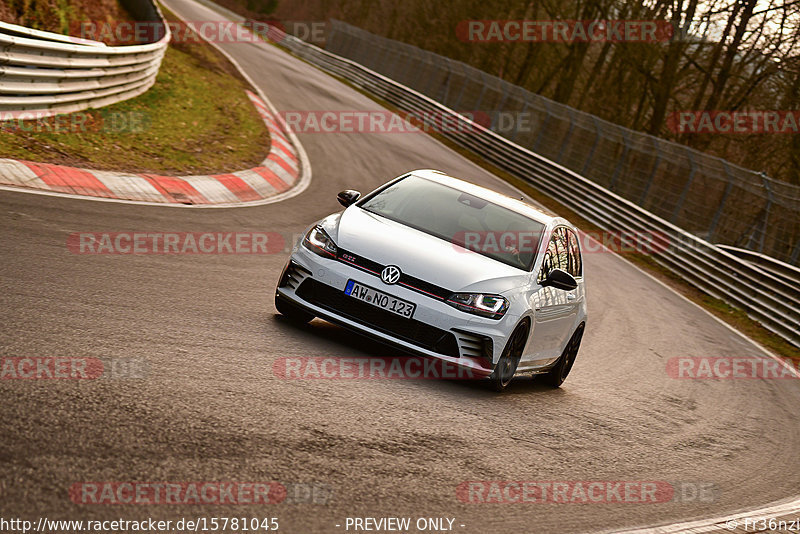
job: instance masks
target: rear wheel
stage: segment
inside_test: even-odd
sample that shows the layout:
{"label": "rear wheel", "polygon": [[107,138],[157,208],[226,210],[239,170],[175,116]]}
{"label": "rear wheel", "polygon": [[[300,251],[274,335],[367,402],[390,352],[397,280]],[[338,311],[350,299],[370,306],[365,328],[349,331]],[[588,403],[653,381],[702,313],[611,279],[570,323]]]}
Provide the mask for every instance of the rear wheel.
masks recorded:
{"label": "rear wheel", "polygon": [[542,377],[545,383],[552,387],[557,388],[563,383],[571,370],[579,349],[584,329],[582,324],[575,332],[565,348],[564,351],[554,367]]}
{"label": "rear wheel", "polygon": [[494,370],[490,378],[491,385],[497,391],[503,391],[512,380],[517,368],[528,337],[529,327],[527,323],[522,323],[514,331],[508,341],[499,360],[495,366]]}
{"label": "rear wheel", "polygon": [[313,319],[314,315],[294,305],[288,301],[276,295],[275,300],[275,306],[280,314],[295,322],[302,324],[307,323]]}

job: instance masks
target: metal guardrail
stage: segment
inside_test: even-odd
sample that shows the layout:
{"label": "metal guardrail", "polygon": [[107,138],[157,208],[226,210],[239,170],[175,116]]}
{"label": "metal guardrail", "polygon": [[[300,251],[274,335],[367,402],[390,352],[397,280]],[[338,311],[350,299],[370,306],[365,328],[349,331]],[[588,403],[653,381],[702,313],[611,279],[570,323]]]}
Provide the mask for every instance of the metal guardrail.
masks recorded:
{"label": "metal guardrail", "polygon": [[132,98],[144,92],[153,85],[170,38],[169,28],[157,7],[148,0],[141,0],[146,3],[139,10],[155,23],[162,25],[161,38],[156,42],[127,46],[106,46],[102,43],[32,29],[0,22],[0,119],[21,118],[36,118],[100,107]]}
{"label": "metal guardrail", "polygon": [[[415,113],[432,113],[445,118],[454,126],[442,131],[444,136],[482,156],[489,162],[529,183],[597,226],[615,232],[648,233],[663,236],[663,250],[652,255],[653,260],[704,292],[742,310],[769,330],[793,344],[800,347],[800,287],[757,267],[653,214],[607,189],[471,121],[465,117],[427,97],[357,63],[328,52],[287,34],[280,43],[301,58],[408,112]],[[636,246],[628,240],[627,245]],[[619,282],[624,290],[624,281]]]}
{"label": "metal guardrail", "polygon": [[769,256],[746,249],[721,244],[717,244],[716,246],[740,258],[745,260],[761,269],[766,271],[796,286],[800,286],[800,268],[794,266],[777,260]]}

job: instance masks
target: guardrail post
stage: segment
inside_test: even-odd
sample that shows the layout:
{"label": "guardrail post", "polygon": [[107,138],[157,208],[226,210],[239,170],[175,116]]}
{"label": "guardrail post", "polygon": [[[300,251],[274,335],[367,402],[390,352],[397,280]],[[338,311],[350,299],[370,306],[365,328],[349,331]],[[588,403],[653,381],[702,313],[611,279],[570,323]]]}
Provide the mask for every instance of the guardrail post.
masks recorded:
{"label": "guardrail post", "polygon": [[[714,235],[722,213],[723,208],[733,187],[732,179],[729,178],[722,198],[713,218],[707,233],[708,233],[707,241],[711,242],[715,242]],[[727,175],[728,171],[727,164],[723,162]]]}
{"label": "guardrail post", "polygon": [[452,67],[452,61],[449,59],[447,59],[447,73],[443,90],[443,94],[438,100],[438,101],[446,104],[449,93],[454,70]]}
{"label": "guardrail post", "polygon": [[403,73],[402,83],[410,86],[412,84],[408,81],[413,79],[410,74],[416,67],[415,63],[412,59],[410,54],[406,53],[405,52],[404,57],[407,63],[407,66]]}
{"label": "guardrail post", "polygon": [[547,130],[547,127],[550,121],[551,117],[550,107],[547,100],[543,100],[546,110],[546,116],[540,128],[538,133],[537,138],[531,149],[538,152],[538,148]]}
{"label": "guardrail post", "polygon": [[763,253],[770,214],[772,205],[774,200],[773,193],[766,176],[763,172],[759,173],[767,193],[767,205],[765,206],[762,225],[760,240],[758,248],[758,252]]}
{"label": "guardrail post", "polygon": [[[426,95],[430,96],[430,98],[434,98],[435,89],[435,82],[437,77],[434,72],[435,75],[429,76],[429,83],[425,86],[424,90],[420,90],[420,92]],[[433,68],[435,65],[432,60],[428,62],[428,59],[423,59],[423,63],[424,62],[432,67],[432,71],[437,70]]]}
{"label": "guardrail post", "polygon": [[[349,57],[361,63],[364,57],[363,48],[359,44],[358,39],[358,35],[352,32],[352,28],[348,28],[348,34],[350,38],[350,42],[352,43],[352,48],[348,50]],[[372,51],[374,47],[370,46],[368,50]]]}
{"label": "guardrail post", "polygon": [[595,138],[586,160],[582,168],[581,174],[585,176],[588,169],[600,140],[602,130],[600,124],[594,116],[591,116],[593,123],[595,127]]}
{"label": "guardrail post", "polygon": [[[326,23],[326,30],[325,47],[330,51],[337,50],[337,40],[338,36],[336,26],[334,21],[328,20]],[[346,55],[339,52],[342,56]]]}
{"label": "guardrail post", "polygon": [[333,38],[334,36],[338,36],[340,42],[345,43],[339,45],[343,51],[339,54],[345,57],[353,58],[352,50],[354,47],[356,42],[354,36],[348,32],[343,31],[340,25],[334,22],[332,25],[332,35],[333,44],[337,43]]}
{"label": "guardrail post", "polygon": [[574,118],[572,112],[569,115],[569,125],[568,130],[560,147],[558,153],[556,157],[556,161],[560,163],[562,160],[562,156],[565,149],[571,138],[572,133],[574,129]]}
{"label": "guardrail post", "polygon": [[384,53],[388,52],[388,47],[384,47],[379,43],[373,43],[373,46],[370,47],[370,61],[374,64],[370,65],[366,65],[376,71],[388,76],[387,69],[383,68],[384,64],[383,59]]}
{"label": "guardrail post", "polygon": [[[504,82],[501,83],[502,92],[502,96],[500,101],[495,111],[498,113],[501,113],[510,92],[511,91],[507,91],[508,84]],[[475,110],[478,111],[480,110]]]}
{"label": "guardrail post", "polygon": [[[520,129],[519,125],[520,121],[518,119],[516,122],[516,126],[513,130],[513,132],[510,138],[511,142],[515,141],[516,138],[520,131]],[[529,105],[529,101],[527,99],[523,102],[523,106],[521,112],[520,110],[520,114],[524,114],[526,111]]]}
{"label": "guardrail post", "polygon": [[[767,235],[767,229],[769,222],[769,216],[774,198],[772,195],[772,191],[767,180],[767,176],[762,172],[758,173],[761,178],[761,183],[764,184],[764,188],[767,192],[767,204],[758,216],[761,218],[761,221],[755,221],[753,224],[753,230],[750,234],[750,238],[748,239],[746,248],[752,250],[757,250],[764,253],[764,241]],[[758,244],[756,247],[756,231],[762,232],[758,239]]]}
{"label": "guardrail post", "polygon": [[481,91],[477,100],[475,104],[475,110],[479,109],[484,95],[487,88],[487,84],[486,83],[485,78],[482,72],[478,71],[480,75],[481,79]]}
{"label": "guardrail post", "polygon": [[470,81],[466,74],[466,69],[462,66],[462,76],[463,78],[462,85],[457,98],[454,104],[453,104],[452,108],[457,110],[462,99],[465,90],[467,85]]}
{"label": "guardrail post", "polygon": [[609,189],[613,191],[616,189],[616,182],[621,171],[623,163],[627,157],[629,150],[628,137],[628,133],[625,129],[621,130],[624,145],[622,153],[619,159],[613,174],[609,185]]}
{"label": "guardrail post", "polygon": [[[397,78],[399,63],[396,61],[390,61],[391,68],[387,70],[387,75],[392,79],[397,80]],[[390,57],[396,57],[397,51],[392,51],[392,54],[386,54]],[[387,47],[387,53],[389,50]]]}
{"label": "guardrail post", "polygon": [[670,222],[675,222],[684,204],[691,186],[693,183],[696,171],[696,167],[692,153],[687,150],[687,154],[690,165],[690,173],[682,190],[678,201],[670,218]]}
{"label": "guardrail post", "polygon": [[659,147],[658,139],[653,138],[653,140],[657,155],[654,164],[653,168],[648,178],[647,182],[638,202],[640,206],[643,205],[645,201],[654,180],[655,175],[657,171],[659,165],[662,159],[662,153]]}

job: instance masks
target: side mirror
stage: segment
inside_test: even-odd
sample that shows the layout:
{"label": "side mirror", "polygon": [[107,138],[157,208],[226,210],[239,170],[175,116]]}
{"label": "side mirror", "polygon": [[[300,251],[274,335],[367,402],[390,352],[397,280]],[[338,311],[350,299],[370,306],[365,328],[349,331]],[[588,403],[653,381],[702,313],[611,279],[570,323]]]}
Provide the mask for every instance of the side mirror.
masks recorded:
{"label": "side mirror", "polygon": [[545,280],[540,284],[544,287],[551,286],[566,291],[571,291],[577,288],[577,281],[572,275],[561,269],[553,269]]}
{"label": "side mirror", "polygon": [[354,203],[360,198],[361,194],[359,191],[351,190],[345,190],[338,193],[337,198],[340,204],[346,207],[350,206]]}

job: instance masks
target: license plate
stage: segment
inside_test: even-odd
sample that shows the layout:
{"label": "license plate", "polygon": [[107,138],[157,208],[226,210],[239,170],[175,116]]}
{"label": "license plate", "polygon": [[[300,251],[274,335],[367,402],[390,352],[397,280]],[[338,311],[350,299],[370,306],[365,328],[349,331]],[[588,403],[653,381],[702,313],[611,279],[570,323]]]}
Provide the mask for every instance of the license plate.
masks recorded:
{"label": "license plate", "polygon": [[357,299],[406,318],[411,318],[415,310],[416,305],[412,303],[398,298],[352,280],[348,280],[344,293]]}

